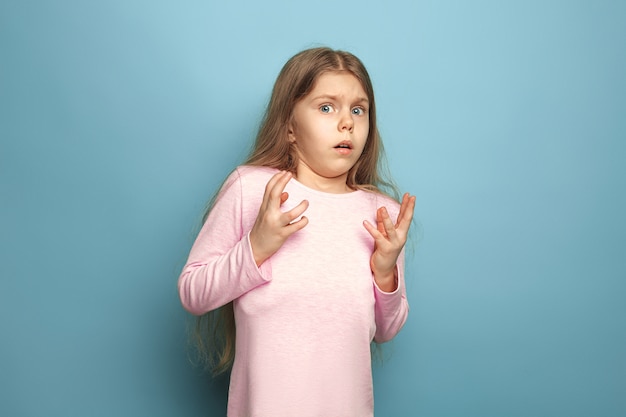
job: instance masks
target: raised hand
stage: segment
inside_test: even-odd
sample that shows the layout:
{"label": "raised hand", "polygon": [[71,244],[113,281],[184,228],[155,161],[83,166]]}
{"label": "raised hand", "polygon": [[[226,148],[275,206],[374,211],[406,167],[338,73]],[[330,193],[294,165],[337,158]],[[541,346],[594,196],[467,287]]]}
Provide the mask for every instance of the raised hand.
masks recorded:
{"label": "raised hand", "polygon": [[305,227],[308,223],[308,219],[303,216],[298,220],[294,222],[308,207],[308,201],[304,200],[292,209],[286,212],[281,212],[280,207],[288,198],[288,193],[283,190],[293,175],[289,172],[281,171],[273,176],[266,185],[262,202],[254,225],[249,236],[252,249],[257,266],[259,266],[280,248],[290,235]]}
{"label": "raised hand", "polygon": [[377,223],[376,227],[367,221],[363,223],[365,227],[374,239],[375,245],[370,261],[370,266],[377,284],[382,291],[393,292],[397,287],[396,264],[399,255],[406,242],[415,206],[415,196],[405,193],[403,197],[399,213],[395,225],[392,221],[385,207],[380,207],[377,211],[376,217]]}

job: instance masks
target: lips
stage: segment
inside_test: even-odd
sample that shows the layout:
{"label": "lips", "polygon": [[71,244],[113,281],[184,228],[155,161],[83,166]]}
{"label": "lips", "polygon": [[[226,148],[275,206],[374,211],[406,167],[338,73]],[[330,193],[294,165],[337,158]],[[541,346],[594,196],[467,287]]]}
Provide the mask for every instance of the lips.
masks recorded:
{"label": "lips", "polygon": [[335,149],[352,149],[352,143],[349,141],[341,141],[337,146],[336,144]]}

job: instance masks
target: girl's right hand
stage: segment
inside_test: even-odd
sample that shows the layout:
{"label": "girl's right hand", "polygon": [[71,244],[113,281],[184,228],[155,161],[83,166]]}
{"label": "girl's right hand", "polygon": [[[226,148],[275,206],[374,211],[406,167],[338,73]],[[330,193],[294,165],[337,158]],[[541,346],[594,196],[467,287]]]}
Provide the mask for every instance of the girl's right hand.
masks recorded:
{"label": "girl's right hand", "polygon": [[289,236],[305,227],[308,223],[308,219],[303,216],[298,220],[294,222],[308,207],[308,201],[304,200],[292,209],[283,213],[279,207],[288,199],[288,193],[283,191],[293,174],[286,171],[281,171],[273,176],[267,184],[257,218],[249,236],[251,247],[257,266],[259,266],[282,246]]}

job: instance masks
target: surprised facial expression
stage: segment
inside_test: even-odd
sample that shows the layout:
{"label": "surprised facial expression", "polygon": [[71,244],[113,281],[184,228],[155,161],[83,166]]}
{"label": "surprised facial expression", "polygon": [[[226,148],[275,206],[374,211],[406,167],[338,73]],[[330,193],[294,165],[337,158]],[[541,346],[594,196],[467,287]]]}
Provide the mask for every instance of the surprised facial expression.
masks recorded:
{"label": "surprised facial expression", "polygon": [[346,184],[348,172],[359,159],[366,143],[369,132],[369,100],[359,80],[348,71],[325,72],[318,77],[313,89],[295,105],[291,122],[289,126],[289,139],[295,146],[299,159],[296,176],[297,180],[306,186],[323,191],[335,193],[342,193],[351,191]]}

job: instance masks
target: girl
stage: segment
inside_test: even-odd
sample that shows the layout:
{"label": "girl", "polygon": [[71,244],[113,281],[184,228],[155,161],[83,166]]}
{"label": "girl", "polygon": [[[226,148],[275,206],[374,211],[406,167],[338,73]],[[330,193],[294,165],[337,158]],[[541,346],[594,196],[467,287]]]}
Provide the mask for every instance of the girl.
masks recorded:
{"label": "girl", "polygon": [[389,184],[378,171],[382,145],[377,128],[374,95],[369,75],[360,60],[350,53],[323,48],[305,50],[291,58],[280,72],[252,153],[246,162],[228,177],[215,199],[179,279],[179,293],[185,309],[198,316],[220,308],[223,320],[212,327],[219,333],[208,342],[218,347],[219,368],[228,368],[233,357],[227,416],[297,417],[361,417],[373,415],[373,402],[370,343],[390,341],[404,325],[408,312],[403,273],[404,248],[416,199],[406,193],[399,204],[380,190]]}

